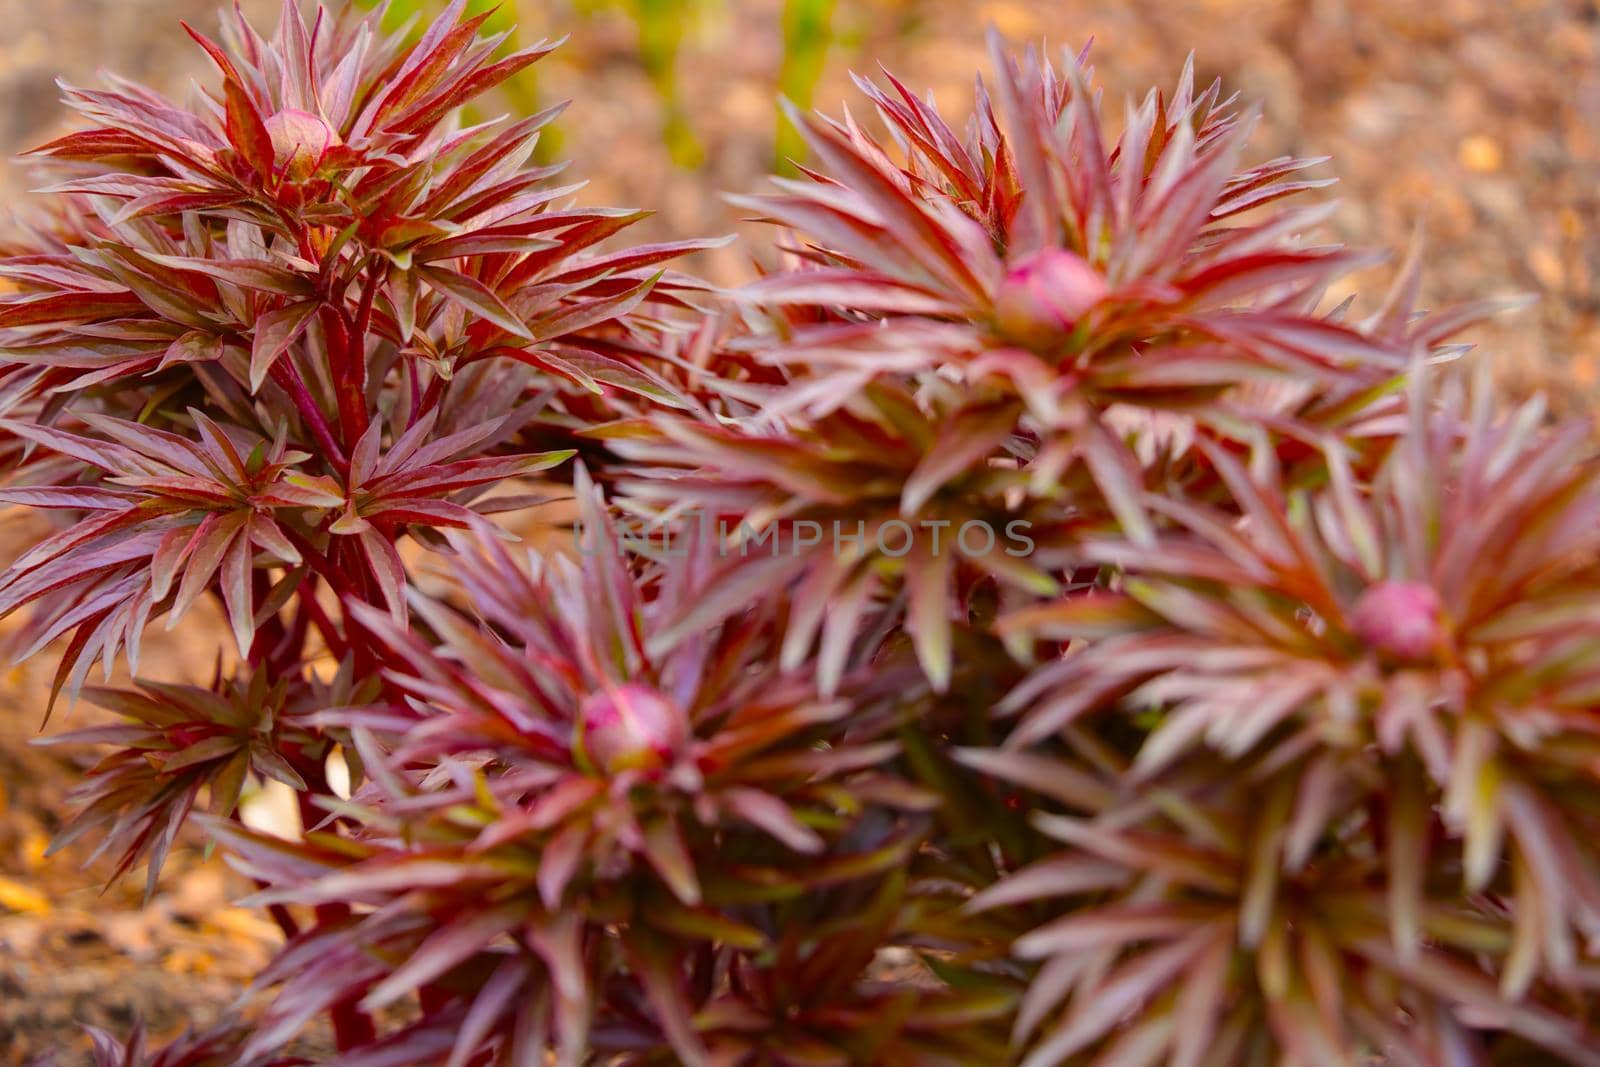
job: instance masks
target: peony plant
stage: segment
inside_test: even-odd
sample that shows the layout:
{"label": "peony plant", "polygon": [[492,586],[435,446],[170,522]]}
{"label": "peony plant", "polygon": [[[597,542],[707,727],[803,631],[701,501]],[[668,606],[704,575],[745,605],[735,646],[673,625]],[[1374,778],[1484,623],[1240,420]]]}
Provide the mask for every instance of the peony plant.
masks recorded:
{"label": "peony plant", "polygon": [[[287,3],[270,39],[232,15],[219,42],[191,30],[217,73],[186,107],[130,83],[66,91],[82,125],[34,154],[57,179],[0,258],[0,500],[57,520],[0,578],[0,613],[26,612],[21,651],[56,656],[55,690],[102,707],[114,722],[47,739],[103,746],[60,843],[92,839],[119,875],[144,863],[150,889],[186,825],[218,846],[285,938],[239,1018],[161,1048],[96,1032],[99,1063],[254,1065],[300,1062],[299,1034],[325,1025],[342,1066],[1027,1067],[1600,1064],[1600,473],[1589,426],[1502,404],[1457,335],[1497,305],[1421,312],[1417,254],[1370,310],[1326,294],[1383,257],[1317,242],[1316,159],[1243,163],[1253,116],[1186,72],[1106,128],[1087,55],[995,54],[964,131],[897,80],[857,83],[877,122],[793,114],[812,161],[770,194],[734,202],[782,229],[758,279],[728,291],[666,266],[712,240],[629,247],[619,237],[641,212],[590,207],[530,158],[545,114],[463,127],[460,107],[549,52],[546,43],[507,56],[460,0],[414,39],[379,32],[380,18]],[[210,682],[141,674],[142,634],[215,610],[228,638]],[[287,840],[243,825],[240,794],[267,779],[295,791],[304,830]],[[571,542],[547,539],[552,495],[575,503]]]}

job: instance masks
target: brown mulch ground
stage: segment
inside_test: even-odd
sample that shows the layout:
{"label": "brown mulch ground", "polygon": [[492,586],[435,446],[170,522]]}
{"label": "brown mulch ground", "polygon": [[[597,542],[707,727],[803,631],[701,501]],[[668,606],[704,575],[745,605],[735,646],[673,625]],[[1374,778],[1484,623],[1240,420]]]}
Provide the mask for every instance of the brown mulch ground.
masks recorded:
{"label": "brown mulch ground", "polygon": [[[881,60],[912,86],[929,86],[952,112],[969,100],[971,74],[984,66],[982,27],[1075,47],[1092,34],[1099,72],[1118,113],[1123,94],[1171,82],[1191,48],[1205,79],[1216,75],[1264,106],[1258,153],[1332,154],[1342,204],[1333,224],[1342,240],[1401,248],[1419,224],[1430,242],[1429,298],[1437,304],[1511,292],[1537,292],[1541,303],[1479,333],[1511,389],[1546,388],[1567,410],[1587,408],[1600,390],[1600,16],[1593,0],[838,0],[839,45],[817,100],[831,110],[849,93],[846,71]],[[124,1031],[137,1015],[161,1032],[213,1020],[271,951],[273,931],[253,914],[228,906],[241,889],[219,865],[187,852],[174,860],[153,903],[141,911],[136,882],[99,894],[99,882],[66,857],[45,861],[43,847],[62,818],[77,755],[27,746],[37,729],[48,666],[42,659],[0,677],[0,1064],[21,1063],[41,1051],[81,1048],[74,1024],[88,1021]],[[738,224],[716,192],[755,188],[770,165],[780,0],[708,0],[690,28],[680,65],[683,96],[706,158],[697,171],[674,168],[659,139],[660,108],[636,55],[636,31],[618,14],[575,19],[568,3],[522,0],[530,37],[571,31],[572,43],[540,68],[542,94],[578,101],[561,128],[563,153],[576,159],[572,173],[593,179],[587,199],[657,207],[649,236],[724,232]],[[64,121],[52,80],[59,74],[82,83],[103,66],[177,91],[203,67],[175,24],[180,16],[207,26],[214,0],[0,0],[0,146],[12,152],[48,137]],[[168,637],[156,630],[152,664],[205,665],[212,653],[188,632]],[[31,536],[17,516],[0,516],[0,561],[10,558]],[[699,265],[725,280],[741,276],[743,253],[733,248]],[[0,173],[0,192],[15,197],[28,179],[15,166]],[[1387,279],[1381,268],[1359,282],[1376,289]],[[275,1],[247,0],[247,10],[276,10]]]}

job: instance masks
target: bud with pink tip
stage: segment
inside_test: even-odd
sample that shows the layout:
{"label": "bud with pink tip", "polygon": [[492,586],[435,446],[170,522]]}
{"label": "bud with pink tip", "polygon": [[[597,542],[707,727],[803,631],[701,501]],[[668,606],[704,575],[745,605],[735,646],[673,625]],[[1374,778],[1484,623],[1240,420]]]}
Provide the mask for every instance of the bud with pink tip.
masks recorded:
{"label": "bud with pink tip", "polygon": [[1445,637],[1442,602],[1432,586],[1423,582],[1404,580],[1385,580],[1368,587],[1357,600],[1351,615],[1351,623],[1353,634],[1381,655],[1397,661],[1413,663],[1430,661],[1437,656]]}
{"label": "bud with pink tip", "polygon": [[1024,256],[1014,264],[995,294],[994,311],[996,324],[1002,334],[1014,342],[1032,347],[1046,347],[1061,343],[1070,335],[1083,315],[1106,295],[1108,287],[1100,273],[1079,255],[1062,249],[1048,248]]}
{"label": "bud with pink tip", "polygon": [[342,141],[336,130],[321,117],[300,109],[288,108],[273,115],[266,120],[265,125],[274,149],[276,166],[292,181],[301,181],[315,172],[331,149]]}
{"label": "bud with pink tip", "polygon": [[626,770],[652,770],[669,763],[687,742],[690,732],[687,718],[672,702],[652,688],[633,682],[589,695],[580,708],[578,741],[583,753],[597,768],[611,774]]}

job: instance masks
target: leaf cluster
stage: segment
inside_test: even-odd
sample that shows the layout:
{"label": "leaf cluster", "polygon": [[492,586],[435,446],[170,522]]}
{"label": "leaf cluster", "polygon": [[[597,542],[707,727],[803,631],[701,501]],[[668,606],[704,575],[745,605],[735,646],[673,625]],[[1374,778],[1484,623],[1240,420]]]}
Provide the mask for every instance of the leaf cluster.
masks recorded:
{"label": "leaf cluster", "polygon": [[[1329,207],[1303,206],[1318,159],[1242,163],[1253,116],[1192,76],[1129,105],[1113,137],[1085,55],[995,54],[964,131],[892,77],[858,84],[877,121],[793,115],[813,163],[770,195],[735,200],[784,230],[760,279],[727,293],[666,264],[713,241],[629,247],[619,237],[639,212],[587,207],[531,157],[546,115],[463,127],[459,108],[550,51],[544,44],[496,59],[502,40],[459,2],[415,39],[290,1],[272,38],[233,18],[219,43],[194,33],[217,75],[190,107],[126,83],[67,92],[84,125],[36,153],[57,176],[50,212],[20,228],[0,260],[0,501],[59,521],[0,577],[0,613],[27,611],[22,648],[58,655],[57,684],[121,718],[67,737],[111,749],[87,774],[65,841],[95,836],[123,871],[146,861],[150,886],[192,812],[285,932],[251,1023],[146,1052],[99,1038],[103,1062],[268,1064],[314,1019],[330,1019],[342,1064],[870,1067],[1599,1063],[1600,885],[1600,475],[1589,427],[1502,405],[1454,338],[1493,306],[1422,312],[1416,254],[1370,311],[1325,297],[1379,257],[1313,241]],[[209,686],[162,678],[92,687],[87,673],[138,667],[142,634],[216,610],[230,641]],[[305,833],[289,841],[244,828],[235,808],[250,779],[281,781],[298,794]],[[576,502],[578,544],[531,555],[507,546],[552,492]],[[329,783],[335,753],[353,772],[349,792]]]}

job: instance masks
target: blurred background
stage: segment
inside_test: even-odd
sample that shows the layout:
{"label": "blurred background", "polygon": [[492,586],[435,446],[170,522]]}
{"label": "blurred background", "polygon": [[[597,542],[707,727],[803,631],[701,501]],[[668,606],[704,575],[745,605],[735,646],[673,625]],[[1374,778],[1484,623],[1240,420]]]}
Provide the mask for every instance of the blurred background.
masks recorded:
{"label": "blurred background", "polygon": [[[1549,390],[1557,408],[1586,410],[1600,393],[1600,17],[1595,0],[502,0],[496,22],[517,25],[520,42],[570,34],[569,44],[503,92],[495,105],[516,112],[570,97],[574,103],[542,150],[574,161],[569,176],[591,180],[584,200],[657,209],[639,239],[730,232],[739,219],[717,194],[753,189],[799,150],[773,104],[780,93],[835,114],[851,96],[850,71],[873,75],[881,62],[914,89],[930,89],[958,127],[971,100],[973,75],[986,67],[984,29],[991,24],[1015,41],[1078,49],[1089,37],[1111,117],[1152,85],[1171,86],[1191,49],[1203,83],[1216,76],[1264,109],[1254,159],[1288,154],[1333,156],[1323,175],[1339,177],[1336,239],[1402,250],[1419,225],[1428,237],[1427,299],[1434,304],[1532,291],[1541,302],[1477,333],[1511,391]],[[30,748],[48,675],[47,656],[0,677],[0,1066],[50,1049],[78,1047],[74,1021],[125,1029],[141,1015],[159,1032],[216,1018],[270,951],[275,932],[250,913],[227,906],[238,888],[218,865],[192,853],[172,863],[152,907],[141,910],[133,883],[98,897],[94,874],[42,856],[74,776],[74,754]],[[103,68],[180,95],[211,70],[177,24],[183,18],[211,31],[216,0],[0,0],[0,148],[7,157],[49,138],[67,124],[54,79],[91,84]],[[734,245],[695,266],[728,283],[747,275],[746,252]],[[25,198],[31,177],[20,163],[0,168],[0,193],[9,204]],[[147,657],[206,665],[156,627]],[[0,515],[0,560],[33,534]],[[428,18],[440,0],[395,0],[394,16]],[[264,28],[276,22],[279,0],[240,0]],[[1389,279],[1380,267],[1351,284],[1376,291]]]}
{"label": "blurred background", "polygon": [[[1539,293],[1542,303],[1484,334],[1507,381],[1520,389],[1552,385],[1563,403],[1600,390],[1600,8],[1595,0],[500,0],[473,0],[474,8],[498,7],[493,24],[517,27],[521,43],[569,34],[569,43],[499,95],[496,104],[510,112],[569,98],[572,106],[542,150],[573,161],[569,176],[591,180],[585,200],[657,209],[647,237],[727,232],[738,218],[717,193],[752,190],[782,160],[801,151],[774,106],[779,93],[836,114],[851,95],[850,71],[873,75],[880,62],[916,90],[931,89],[952,119],[965,119],[975,73],[985,68],[984,28],[992,25],[1014,40],[1077,48],[1090,39],[1114,127],[1125,96],[1174,82],[1186,54],[1194,50],[1202,84],[1215,76],[1265,111],[1254,149],[1260,159],[1284,153],[1333,156],[1323,172],[1340,178],[1337,238],[1403,250],[1415,226],[1423,226],[1431,249],[1427,294],[1437,304],[1513,291]],[[7,156],[52,136],[66,121],[54,79],[85,83],[108,69],[180,95],[210,67],[177,26],[181,18],[209,30],[218,0],[0,0],[0,147]],[[745,273],[737,245],[701,267],[727,282]],[[394,0],[390,16],[428,18],[445,0]],[[0,174],[0,191],[12,197],[28,187],[27,174],[13,163]],[[275,24],[280,0],[240,0],[261,25]],[[1374,289],[1385,280],[1382,268],[1358,284]]]}

